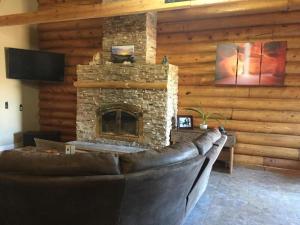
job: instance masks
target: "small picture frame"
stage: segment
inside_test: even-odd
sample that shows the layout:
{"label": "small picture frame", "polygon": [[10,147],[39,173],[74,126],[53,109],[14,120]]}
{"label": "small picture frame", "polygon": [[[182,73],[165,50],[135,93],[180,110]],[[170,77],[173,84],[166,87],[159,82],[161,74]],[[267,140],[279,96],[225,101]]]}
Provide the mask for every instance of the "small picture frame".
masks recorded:
{"label": "small picture frame", "polygon": [[129,45],[125,46],[112,46],[111,52],[112,51],[111,59],[113,63],[120,63],[129,62],[133,63],[135,62],[135,58],[134,54],[135,50],[134,45]]}
{"label": "small picture frame", "polygon": [[193,116],[191,115],[178,115],[177,118],[177,125],[178,129],[193,129]]}

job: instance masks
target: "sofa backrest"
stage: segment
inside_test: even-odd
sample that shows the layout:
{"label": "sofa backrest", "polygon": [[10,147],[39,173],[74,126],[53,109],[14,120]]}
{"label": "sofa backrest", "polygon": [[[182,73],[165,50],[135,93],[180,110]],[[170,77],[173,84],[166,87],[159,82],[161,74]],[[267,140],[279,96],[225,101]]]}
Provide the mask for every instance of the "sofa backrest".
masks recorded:
{"label": "sofa backrest", "polygon": [[216,142],[214,142],[213,146],[211,148],[205,155],[210,162],[209,164],[212,166],[214,164],[218,157],[221,151],[227,140],[227,136],[226,135],[222,135]]}
{"label": "sofa backrest", "polygon": [[[198,176],[195,180],[194,184],[188,196],[187,215],[191,212],[206,189],[212,169],[213,165],[217,159],[227,139],[227,135],[221,135],[219,139],[212,143],[212,146],[204,155],[206,159],[200,171]],[[200,137],[196,140],[194,141],[199,141]]]}
{"label": "sofa backrest", "polygon": [[29,175],[52,176],[71,176],[94,175],[115,175],[120,174],[119,165],[119,158],[113,154],[107,153],[102,153],[76,154],[72,155],[60,154],[56,155],[52,153],[38,152],[14,151],[4,151],[0,156],[0,172],[20,173]]}
{"label": "sofa backrest", "polygon": [[[187,196],[204,162],[205,157],[198,155],[198,150],[194,146],[190,151],[192,152],[196,151],[197,157],[188,156],[196,153],[186,155],[192,159],[183,159],[178,156],[176,163],[168,164],[145,170],[124,175],[108,175],[76,176],[44,176],[28,175],[19,173],[15,174],[0,172],[0,224],[9,224],[36,225],[40,224],[47,225],[53,224],[60,225],[70,224],[87,225],[105,224],[106,225],[124,225],[141,224],[145,225],[162,224],[168,224],[177,225],[182,224],[185,214],[187,202]],[[18,217],[14,216],[17,212]],[[182,144],[178,146],[187,146]],[[192,144],[186,145],[192,147]]]}
{"label": "sofa backrest", "polygon": [[110,225],[118,225],[121,204],[124,193],[125,181],[123,175],[78,176],[74,177],[48,176],[37,176],[19,175],[4,173],[0,173],[0,225],[55,225],[97,225],[101,224]]}
{"label": "sofa backrest", "polygon": [[[104,224],[109,225],[130,225],[135,224],[152,225],[156,224],[181,225],[186,214],[195,205],[195,201],[199,196],[198,188],[202,189],[197,181],[201,180],[201,175],[207,157],[212,158],[214,154],[208,155],[217,145],[211,144],[214,146],[203,156],[199,154],[199,149],[191,142],[186,142],[173,145],[159,150],[116,156],[112,154],[83,154],[51,156],[45,153],[35,154],[24,152],[5,152],[0,158],[0,212],[0,224],[11,224],[34,225],[39,224],[48,225],[52,224],[61,225],[69,224],[88,225]],[[121,166],[123,175],[119,175]],[[19,215],[16,219],[15,214]]]}
{"label": "sofa backrest", "polygon": [[204,133],[193,141],[194,143],[197,147],[200,155],[204,155],[212,148],[214,143],[221,138],[221,134],[219,130],[217,129],[213,129],[215,130],[210,130]]}
{"label": "sofa backrest", "polygon": [[187,203],[187,197],[196,178],[200,171],[205,159],[205,157],[199,155],[191,159],[180,162],[175,164],[171,164],[125,175],[126,188],[122,204],[120,219],[120,225],[181,225],[185,215]]}
{"label": "sofa backrest", "polygon": [[199,155],[197,147],[191,142],[184,142],[180,143],[168,146],[159,150],[150,150],[142,152],[128,154],[124,154],[120,155],[120,162],[122,173],[126,174],[140,171],[153,168],[171,164],[182,162],[193,158]]}

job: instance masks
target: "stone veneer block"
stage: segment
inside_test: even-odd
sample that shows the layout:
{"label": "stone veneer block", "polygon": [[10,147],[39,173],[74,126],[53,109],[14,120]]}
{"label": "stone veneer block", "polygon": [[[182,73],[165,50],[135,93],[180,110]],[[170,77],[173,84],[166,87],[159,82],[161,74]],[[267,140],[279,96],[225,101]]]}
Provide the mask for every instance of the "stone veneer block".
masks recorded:
{"label": "stone veneer block", "polygon": [[157,14],[153,12],[150,13],[147,13],[135,15],[125,16],[120,16],[111,18],[107,18],[104,20],[103,29],[102,54],[103,64],[107,61],[111,61],[111,50],[112,46],[125,45],[135,45],[135,53],[136,63],[144,63],[155,64],[156,60],[156,40],[157,18]]}
{"label": "stone veneer block", "polygon": [[[170,132],[172,128],[172,122],[177,115],[178,91],[178,67],[173,65],[135,64],[128,65],[118,64],[110,65],[83,65],[77,67],[78,80],[109,81],[120,81],[151,82],[167,82],[167,90],[120,89],[79,88],[77,95],[77,140],[98,143],[104,143],[133,146],[160,148],[169,144],[170,136]],[[139,107],[143,112],[144,136],[143,143],[131,143],[122,141],[106,139],[97,137],[97,112],[102,106],[110,104],[119,104],[121,103],[129,104]]]}

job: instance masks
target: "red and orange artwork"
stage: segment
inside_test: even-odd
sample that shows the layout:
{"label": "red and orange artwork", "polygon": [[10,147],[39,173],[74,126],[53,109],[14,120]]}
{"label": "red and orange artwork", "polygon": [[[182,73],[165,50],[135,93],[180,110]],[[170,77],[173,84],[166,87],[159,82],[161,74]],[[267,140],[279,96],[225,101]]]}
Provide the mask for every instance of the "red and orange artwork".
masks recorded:
{"label": "red and orange artwork", "polygon": [[282,86],[284,82],[287,42],[255,42],[251,43],[239,43],[241,44],[225,43],[219,44],[217,48],[216,75],[215,84],[220,85],[234,85],[257,86],[261,85],[264,86]]}
{"label": "red and orange artwork", "polygon": [[281,86],[284,84],[284,80],[286,61],[286,56],[287,42],[278,42],[272,41],[274,42],[266,42],[262,44],[262,55],[261,72],[260,85],[267,86]]}
{"label": "red and orange artwork", "polygon": [[237,56],[238,52],[237,45],[235,44],[228,43],[224,44],[219,44],[217,48],[217,56],[216,60],[217,62],[216,67],[216,71],[215,84],[226,85],[236,85],[237,62]]}
{"label": "red and orange artwork", "polygon": [[237,85],[259,85],[260,77],[261,55],[261,51],[262,47],[260,42],[256,42],[254,43],[249,43],[239,44],[238,47],[238,60],[237,81]]}

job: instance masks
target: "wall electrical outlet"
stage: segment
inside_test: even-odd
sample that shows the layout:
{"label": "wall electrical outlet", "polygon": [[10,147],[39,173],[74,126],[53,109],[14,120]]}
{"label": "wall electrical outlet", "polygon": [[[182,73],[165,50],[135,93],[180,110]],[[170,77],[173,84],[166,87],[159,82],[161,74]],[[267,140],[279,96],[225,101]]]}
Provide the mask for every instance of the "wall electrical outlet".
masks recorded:
{"label": "wall electrical outlet", "polygon": [[5,109],[8,109],[8,102],[5,102]]}
{"label": "wall electrical outlet", "polygon": [[75,154],[76,150],[75,145],[66,145],[65,148],[65,154],[70,155],[71,155]]}

